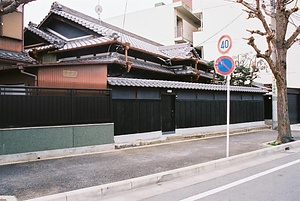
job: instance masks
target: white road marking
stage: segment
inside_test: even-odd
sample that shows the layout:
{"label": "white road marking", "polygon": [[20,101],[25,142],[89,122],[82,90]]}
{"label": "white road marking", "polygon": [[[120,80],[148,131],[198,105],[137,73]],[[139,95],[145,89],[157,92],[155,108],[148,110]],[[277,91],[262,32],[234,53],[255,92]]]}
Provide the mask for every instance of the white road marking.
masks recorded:
{"label": "white road marking", "polygon": [[288,163],[274,168],[262,172],[245,178],[228,184],[211,190],[204,192],[188,198],[181,200],[182,201],[194,201],[217,193],[228,189],[239,185],[247,182],[258,178],[274,172],[288,167],[294,165],[298,163],[300,163],[300,159]]}

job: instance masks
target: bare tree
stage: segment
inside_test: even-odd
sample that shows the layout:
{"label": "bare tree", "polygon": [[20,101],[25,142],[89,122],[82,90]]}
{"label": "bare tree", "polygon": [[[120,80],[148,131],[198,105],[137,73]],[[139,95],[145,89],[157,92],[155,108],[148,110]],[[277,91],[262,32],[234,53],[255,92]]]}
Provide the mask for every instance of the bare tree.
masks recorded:
{"label": "bare tree", "polygon": [[3,15],[13,12],[21,5],[24,4],[34,1],[35,0],[0,0],[0,16]]}
{"label": "bare tree", "polygon": [[[261,23],[264,30],[247,30],[253,35],[248,39],[248,44],[255,50],[257,58],[263,58],[268,64],[273,74],[276,81],[277,91],[278,94],[277,99],[278,136],[277,137],[276,143],[279,144],[286,142],[293,141],[293,138],[291,132],[288,110],[287,89],[287,78],[286,74],[287,66],[287,51],[295,42],[299,40],[298,36],[300,32],[300,26],[294,24],[295,28],[293,33],[287,37],[287,29],[289,24],[289,20],[292,14],[297,12],[298,10],[297,4],[298,0],[276,0],[271,0],[271,9],[268,10],[264,0],[257,0],[252,4],[243,0],[237,0],[237,3],[239,3],[245,7],[248,14],[248,18],[257,18]],[[264,37],[267,45],[267,49],[264,53],[259,49],[253,36],[254,35]],[[267,21],[268,16],[274,23],[276,27],[272,27]]]}

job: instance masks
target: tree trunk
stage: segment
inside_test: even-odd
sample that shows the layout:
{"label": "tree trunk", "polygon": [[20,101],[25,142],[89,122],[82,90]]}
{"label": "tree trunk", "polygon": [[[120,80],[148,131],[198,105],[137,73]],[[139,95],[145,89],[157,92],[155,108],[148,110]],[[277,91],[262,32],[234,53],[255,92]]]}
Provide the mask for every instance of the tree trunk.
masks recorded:
{"label": "tree trunk", "polygon": [[277,144],[286,143],[292,141],[293,141],[293,137],[292,137],[289,118],[288,107],[287,87],[286,66],[286,56],[287,50],[281,49],[282,50],[278,50],[277,55],[278,56],[276,64],[279,73],[275,75],[276,79],[277,93],[277,107],[278,129],[278,134],[276,142]]}

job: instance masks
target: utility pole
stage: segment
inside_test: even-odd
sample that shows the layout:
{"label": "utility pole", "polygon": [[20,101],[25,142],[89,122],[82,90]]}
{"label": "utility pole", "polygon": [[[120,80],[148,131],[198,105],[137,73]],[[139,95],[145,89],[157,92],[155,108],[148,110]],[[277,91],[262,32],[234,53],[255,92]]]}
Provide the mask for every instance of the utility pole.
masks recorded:
{"label": "utility pole", "polygon": [[[273,74],[272,77],[272,129],[276,129],[278,127],[277,112],[277,91],[276,80]],[[271,10],[271,23],[272,29],[276,34],[276,22],[275,18],[276,12],[276,0],[270,0]],[[276,59],[276,54],[274,46],[273,49],[271,57],[273,61],[273,63]]]}

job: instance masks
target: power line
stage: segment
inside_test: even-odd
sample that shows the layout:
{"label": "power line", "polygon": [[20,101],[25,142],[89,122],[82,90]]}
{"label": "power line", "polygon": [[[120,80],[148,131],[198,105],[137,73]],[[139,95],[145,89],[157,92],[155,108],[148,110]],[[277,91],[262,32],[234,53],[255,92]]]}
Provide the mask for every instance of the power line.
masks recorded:
{"label": "power line", "polygon": [[203,44],[218,34],[229,26],[241,16],[244,12],[241,13],[229,23],[224,27],[218,31],[210,37],[197,45],[195,46],[199,46]]}
{"label": "power line", "polygon": [[[218,34],[229,26],[241,16],[244,12],[243,12],[240,14],[230,22],[224,27],[208,38],[197,45],[195,46],[199,46],[205,43]],[[206,10],[219,7],[231,5],[232,4],[225,4],[223,5],[222,5],[211,7],[204,9],[202,10]],[[295,12],[293,17],[297,20],[300,20],[300,15],[296,13]],[[266,6],[269,7],[271,6],[271,3],[265,3]],[[292,19],[291,25],[292,24],[295,25],[295,24]],[[230,1],[232,0],[228,0],[226,1]]]}
{"label": "power line", "polygon": [[123,22],[122,28],[124,29],[126,16],[127,10],[128,0],[126,0],[125,9],[124,13]]}
{"label": "power line", "polygon": [[229,3],[231,4],[226,4],[215,6],[208,7],[201,10],[207,10],[216,8],[220,7],[229,6],[233,4],[237,4],[235,3]]}

